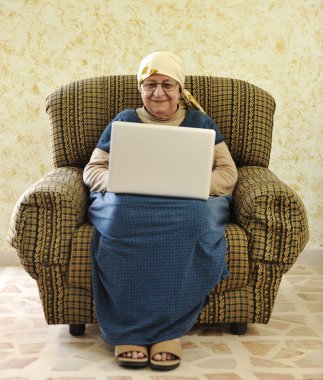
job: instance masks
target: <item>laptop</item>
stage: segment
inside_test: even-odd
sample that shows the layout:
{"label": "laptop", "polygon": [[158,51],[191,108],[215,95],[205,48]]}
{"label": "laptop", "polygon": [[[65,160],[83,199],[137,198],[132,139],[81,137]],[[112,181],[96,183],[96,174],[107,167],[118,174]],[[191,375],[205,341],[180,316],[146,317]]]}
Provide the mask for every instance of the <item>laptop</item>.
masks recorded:
{"label": "laptop", "polygon": [[115,121],[112,125],[111,142],[110,146],[108,190],[115,193],[121,193],[158,196],[188,198],[205,200],[209,198],[209,194],[215,139],[215,131],[206,129],[126,122]]}

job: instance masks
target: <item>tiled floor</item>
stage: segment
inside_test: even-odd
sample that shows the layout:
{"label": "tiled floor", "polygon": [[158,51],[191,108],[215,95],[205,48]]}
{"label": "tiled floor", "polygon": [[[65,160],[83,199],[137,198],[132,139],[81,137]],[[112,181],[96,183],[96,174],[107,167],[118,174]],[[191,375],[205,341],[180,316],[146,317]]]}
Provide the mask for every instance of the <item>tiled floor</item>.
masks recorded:
{"label": "tiled floor", "polygon": [[152,371],[149,367],[142,370],[129,370],[118,367],[114,360],[112,348],[107,346],[99,337],[97,326],[88,326],[86,335],[77,338],[69,335],[67,326],[47,326],[44,321],[35,282],[19,267],[0,267],[0,379],[15,380],[185,380],[312,380],[323,379],[323,260],[319,259],[312,264],[298,262],[288,274],[284,277],[272,317],[269,325],[250,325],[247,334],[241,337],[230,335],[227,328],[207,330],[196,329],[182,339],[184,353],[183,364],[175,371],[164,373]]}

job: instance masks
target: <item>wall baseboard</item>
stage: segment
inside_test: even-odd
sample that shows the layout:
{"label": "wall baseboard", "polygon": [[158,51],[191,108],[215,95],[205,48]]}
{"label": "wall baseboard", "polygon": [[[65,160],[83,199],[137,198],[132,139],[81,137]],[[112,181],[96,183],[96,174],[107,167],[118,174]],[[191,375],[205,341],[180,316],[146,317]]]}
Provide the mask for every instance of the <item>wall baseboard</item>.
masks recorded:
{"label": "wall baseboard", "polygon": [[306,249],[301,253],[297,259],[296,263],[298,264],[311,265],[315,265],[315,266],[319,265],[323,265],[323,248],[318,248],[314,249]]}
{"label": "wall baseboard", "polygon": [[12,248],[13,249],[4,249],[0,250],[0,266],[19,266],[21,265],[17,254],[16,250]]}

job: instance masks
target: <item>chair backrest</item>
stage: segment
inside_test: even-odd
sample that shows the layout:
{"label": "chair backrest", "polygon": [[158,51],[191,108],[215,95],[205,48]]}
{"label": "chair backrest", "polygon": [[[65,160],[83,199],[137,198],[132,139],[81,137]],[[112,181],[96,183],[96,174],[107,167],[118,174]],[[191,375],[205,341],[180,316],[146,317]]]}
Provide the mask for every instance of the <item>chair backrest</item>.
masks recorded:
{"label": "chair backrest", "polygon": [[[122,75],[91,78],[73,82],[62,87],[47,97],[46,109],[50,120],[53,158],[55,167],[70,166],[84,167],[89,160],[92,152],[105,126],[114,118],[116,114],[124,109],[141,107],[142,103],[135,75]],[[272,139],[273,118],[275,109],[275,102],[271,95],[265,91],[247,82],[235,79],[204,76],[187,76],[185,87],[199,102],[207,113],[219,126],[237,166],[252,165],[268,167],[269,163]]]}

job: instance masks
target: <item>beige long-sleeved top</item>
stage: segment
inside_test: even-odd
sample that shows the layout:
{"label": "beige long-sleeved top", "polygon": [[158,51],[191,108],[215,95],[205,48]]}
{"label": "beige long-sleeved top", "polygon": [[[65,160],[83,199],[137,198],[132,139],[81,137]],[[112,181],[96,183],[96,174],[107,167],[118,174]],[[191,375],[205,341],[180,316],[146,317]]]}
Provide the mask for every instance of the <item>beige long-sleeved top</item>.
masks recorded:
{"label": "beige long-sleeved top", "polygon": [[[238,176],[236,167],[228,148],[224,141],[215,145],[210,187],[210,195],[218,196],[223,195],[232,194]],[[90,191],[96,191],[100,192],[109,191],[108,185],[109,165],[109,153],[98,148],[95,148],[89,161],[84,170],[83,178],[84,182],[90,189]],[[142,108],[136,110],[140,119],[144,122],[149,123],[160,123],[160,120],[154,119]],[[180,108],[171,120],[166,121],[172,125],[180,125],[185,116],[186,110]]]}

